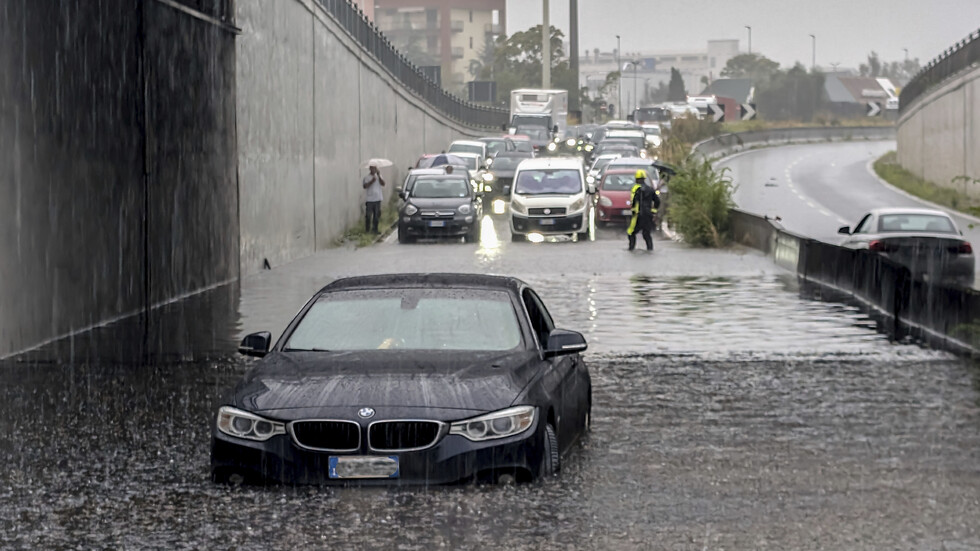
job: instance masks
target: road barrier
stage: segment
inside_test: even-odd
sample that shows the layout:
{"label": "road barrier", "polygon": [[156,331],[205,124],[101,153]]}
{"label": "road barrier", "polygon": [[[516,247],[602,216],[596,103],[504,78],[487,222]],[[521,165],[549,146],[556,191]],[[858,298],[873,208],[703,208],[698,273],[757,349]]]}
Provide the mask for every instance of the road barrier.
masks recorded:
{"label": "road barrier", "polygon": [[879,323],[879,328],[898,341],[908,336],[928,342],[937,347],[975,356],[980,355],[980,349],[969,338],[970,333],[980,331],[980,290],[933,284],[914,278],[907,268],[873,252],[846,248],[788,232],[774,220],[735,209],[731,210],[731,227],[735,241],[766,253],[778,264],[796,272],[805,292],[817,297],[854,302],[865,308]]}
{"label": "road barrier", "polygon": [[893,140],[896,136],[896,128],[891,126],[841,127],[829,126],[831,127],[816,127],[782,128],[724,134],[699,142],[693,146],[693,151],[710,159],[715,159],[749,149],[786,144],[860,140]]}
{"label": "road barrier", "polygon": [[333,17],[340,26],[399,81],[445,115],[466,125],[491,128],[499,128],[508,121],[508,110],[483,106],[467,102],[456,96],[447,92],[438,84],[424,75],[421,69],[402,55],[360,9],[349,0],[316,0],[317,4]]}
{"label": "road barrier", "polygon": [[978,30],[945,51],[922,68],[902,90],[900,96],[900,112],[904,113],[913,105],[915,101],[929,90],[964,70],[980,62],[980,30]]}

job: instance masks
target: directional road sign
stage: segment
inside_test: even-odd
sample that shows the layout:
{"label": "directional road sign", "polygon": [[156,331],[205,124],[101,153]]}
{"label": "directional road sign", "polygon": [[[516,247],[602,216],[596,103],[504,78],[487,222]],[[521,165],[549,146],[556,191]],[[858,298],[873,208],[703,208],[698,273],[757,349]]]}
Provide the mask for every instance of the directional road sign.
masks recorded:
{"label": "directional road sign", "polygon": [[713,104],[708,104],[708,115],[712,121],[716,123],[724,121],[724,117],[725,113],[723,105]]}
{"label": "directional road sign", "polygon": [[752,120],[756,118],[756,104],[747,103],[745,104],[741,104],[741,111],[740,115],[742,120]]}
{"label": "directional road sign", "polygon": [[874,117],[879,115],[881,111],[881,104],[877,102],[869,102],[867,105],[867,113],[866,113],[868,117]]}

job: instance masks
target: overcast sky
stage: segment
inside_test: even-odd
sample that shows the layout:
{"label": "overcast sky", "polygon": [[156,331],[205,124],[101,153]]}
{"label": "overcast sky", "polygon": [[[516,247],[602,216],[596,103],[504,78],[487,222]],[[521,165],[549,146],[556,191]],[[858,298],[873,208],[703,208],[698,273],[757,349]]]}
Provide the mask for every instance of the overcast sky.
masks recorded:
{"label": "overcast sky", "polygon": [[[855,69],[873,49],[886,61],[902,60],[907,47],[911,58],[918,58],[923,64],[980,27],[980,0],[586,0],[579,0],[580,49],[610,51],[616,48],[616,34],[621,35],[623,52],[705,51],[709,39],[739,39],[742,52],[747,50],[747,25],[752,27],[752,50],[787,66],[799,61],[809,66],[811,55],[811,34],[816,35],[816,59],[818,65],[829,67],[832,62]],[[507,0],[507,33],[523,30],[542,22],[542,0]],[[551,23],[567,33],[569,1],[551,0]]]}

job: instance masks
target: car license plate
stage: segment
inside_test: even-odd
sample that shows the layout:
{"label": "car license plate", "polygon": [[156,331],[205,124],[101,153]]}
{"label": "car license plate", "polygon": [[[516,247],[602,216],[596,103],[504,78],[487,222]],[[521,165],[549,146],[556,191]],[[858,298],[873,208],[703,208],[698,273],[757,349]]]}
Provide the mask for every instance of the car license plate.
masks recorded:
{"label": "car license plate", "polygon": [[328,476],[332,479],[361,479],[394,478],[399,478],[399,461],[398,456],[329,456]]}
{"label": "car license plate", "polygon": [[632,211],[628,209],[624,209],[626,210],[622,210],[621,213],[624,216],[632,216]]}
{"label": "car license plate", "polygon": [[555,225],[555,219],[541,219],[538,223],[543,226]]}
{"label": "car license plate", "polygon": [[429,221],[428,224],[429,227],[445,227],[446,224],[445,221]]}

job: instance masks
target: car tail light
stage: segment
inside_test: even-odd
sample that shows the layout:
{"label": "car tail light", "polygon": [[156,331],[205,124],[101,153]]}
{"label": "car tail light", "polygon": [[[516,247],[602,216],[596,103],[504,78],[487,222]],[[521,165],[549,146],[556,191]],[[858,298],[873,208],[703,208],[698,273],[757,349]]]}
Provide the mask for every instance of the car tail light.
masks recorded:
{"label": "car tail light", "polygon": [[869,250],[876,252],[882,253],[891,252],[898,250],[898,246],[891,244],[884,240],[872,240],[869,244]]}
{"label": "car tail light", "polygon": [[956,253],[961,254],[972,254],[973,250],[971,245],[968,241],[963,241],[955,250]]}

